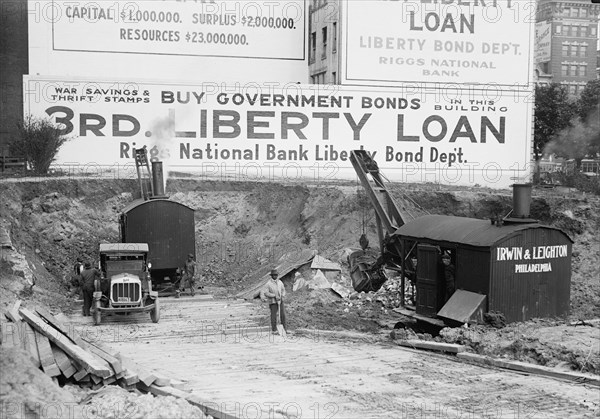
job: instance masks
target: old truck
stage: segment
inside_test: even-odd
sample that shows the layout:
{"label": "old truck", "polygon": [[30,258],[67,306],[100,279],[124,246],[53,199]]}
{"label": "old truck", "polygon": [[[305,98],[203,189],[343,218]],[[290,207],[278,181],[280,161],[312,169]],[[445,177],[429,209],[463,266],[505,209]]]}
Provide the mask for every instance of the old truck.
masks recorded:
{"label": "old truck", "polygon": [[150,312],[150,318],[156,324],[160,318],[160,310],[158,293],[152,289],[152,282],[150,272],[151,264],[148,260],[149,246],[145,243],[112,243],[110,244],[100,244],[100,269],[102,278],[95,281],[94,304],[93,320],[95,325],[99,325],[103,315],[123,314],[141,312]]}

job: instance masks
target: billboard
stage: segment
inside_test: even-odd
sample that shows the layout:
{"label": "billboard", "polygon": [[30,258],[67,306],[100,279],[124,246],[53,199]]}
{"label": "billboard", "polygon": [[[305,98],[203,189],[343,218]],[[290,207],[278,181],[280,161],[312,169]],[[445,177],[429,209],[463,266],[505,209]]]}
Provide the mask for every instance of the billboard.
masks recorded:
{"label": "billboard", "polygon": [[541,63],[550,61],[551,57],[551,35],[552,24],[546,21],[536,23],[535,28],[535,39],[536,43],[535,52],[535,63]]}
{"label": "billboard", "polygon": [[412,90],[290,84],[282,88],[258,88],[254,85],[224,87],[212,84],[151,83],[95,80],[78,81],[30,76],[24,80],[25,114],[50,118],[63,126],[70,139],[61,149],[56,164],[60,166],[81,168],[124,167],[133,163],[133,148],[147,146],[153,159],[163,161],[168,170],[219,173],[224,172],[251,179],[255,176],[292,177],[309,181],[316,178],[356,179],[348,156],[351,150],[362,148],[370,152],[391,180],[408,181],[436,181],[461,184],[481,183],[480,176],[487,177],[482,183],[503,186],[511,182],[511,177],[528,176],[531,144],[531,95],[526,93],[458,88]]}
{"label": "billboard", "polygon": [[195,80],[232,81],[305,82],[307,78],[306,45],[306,0],[262,1],[234,1],[214,0],[208,1],[144,0],[111,2],[55,0],[29,0],[30,73],[35,74],[127,78],[154,80]]}
{"label": "billboard", "polygon": [[341,1],[340,15],[342,44],[340,62],[341,83],[350,85],[397,86],[408,83],[429,83],[492,84],[504,88],[513,88],[532,83],[533,30],[535,21],[536,5],[535,0],[493,0],[489,1],[419,0],[394,1],[371,0],[367,1]]}

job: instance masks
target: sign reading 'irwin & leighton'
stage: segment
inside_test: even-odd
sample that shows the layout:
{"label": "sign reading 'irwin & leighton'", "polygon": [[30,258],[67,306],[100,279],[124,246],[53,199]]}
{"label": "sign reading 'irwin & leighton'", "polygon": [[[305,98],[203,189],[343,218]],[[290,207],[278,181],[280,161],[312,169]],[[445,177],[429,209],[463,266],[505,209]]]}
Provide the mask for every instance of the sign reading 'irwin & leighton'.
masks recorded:
{"label": "sign reading 'irwin & leighton'", "polygon": [[551,245],[549,246],[534,246],[530,248],[518,247],[498,247],[496,250],[496,261],[525,261],[525,263],[519,263],[515,264],[515,273],[552,272],[552,266],[551,259],[566,258],[569,256],[568,245]]}

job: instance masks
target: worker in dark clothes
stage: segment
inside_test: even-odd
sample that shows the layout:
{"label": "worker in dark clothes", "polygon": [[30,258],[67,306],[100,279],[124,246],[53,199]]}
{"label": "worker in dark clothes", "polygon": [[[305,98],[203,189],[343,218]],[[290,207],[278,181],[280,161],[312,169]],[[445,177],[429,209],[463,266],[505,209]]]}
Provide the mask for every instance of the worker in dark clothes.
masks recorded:
{"label": "worker in dark clothes", "polygon": [[452,262],[450,254],[444,253],[442,259],[444,266],[445,291],[445,301],[448,301],[452,295],[455,291],[455,267]]}
{"label": "worker in dark clothes", "polygon": [[91,316],[90,310],[92,305],[93,297],[93,293],[95,289],[94,283],[96,279],[100,279],[101,277],[100,273],[97,269],[93,268],[90,262],[86,262],[83,271],[81,272],[82,284],[82,291],[84,303],[83,304],[83,316]]}
{"label": "worker in dark clothes", "polygon": [[192,297],[195,295],[195,290],[196,286],[195,281],[195,275],[196,265],[194,259],[194,254],[189,254],[186,262],[183,269],[183,273],[180,286],[180,292],[184,292],[187,284],[189,285]]}

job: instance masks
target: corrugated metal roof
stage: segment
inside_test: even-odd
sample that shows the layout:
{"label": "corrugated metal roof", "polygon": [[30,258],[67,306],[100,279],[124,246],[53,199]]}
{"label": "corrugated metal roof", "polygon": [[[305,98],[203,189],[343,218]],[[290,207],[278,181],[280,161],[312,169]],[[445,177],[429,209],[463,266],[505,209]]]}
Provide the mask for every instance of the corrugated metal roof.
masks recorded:
{"label": "corrugated metal roof", "polygon": [[184,204],[168,199],[158,198],[160,199],[154,199],[146,200],[140,199],[133,201],[124,207],[121,212],[123,213],[127,213],[140,206],[147,204],[151,204],[154,202],[166,202],[175,204],[180,205],[186,208],[193,210],[193,209]]}
{"label": "corrugated metal roof", "polygon": [[100,246],[100,253],[115,252],[125,252],[129,251],[134,252],[148,252],[149,250],[148,244],[144,243],[101,243]]}
{"label": "corrugated metal roof", "polygon": [[542,225],[537,223],[527,224],[507,224],[500,227],[491,224],[490,220],[483,220],[463,217],[436,215],[426,215],[407,223],[396,231],[394,234],[405,238],[434,240],[480,247],[489,247],[519,231],[538,228],[562,231],[556,228]]}

